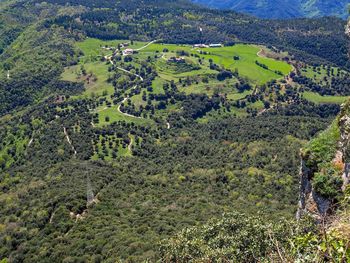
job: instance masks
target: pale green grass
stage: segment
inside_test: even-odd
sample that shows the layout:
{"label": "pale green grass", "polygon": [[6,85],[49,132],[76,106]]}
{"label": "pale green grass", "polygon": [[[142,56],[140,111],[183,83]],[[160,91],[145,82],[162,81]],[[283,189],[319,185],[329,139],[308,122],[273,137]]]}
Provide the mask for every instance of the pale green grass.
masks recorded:
{"label": "pale green grass", "polygon": [[[209,112],[203,117],[197,120],[200,123],[206,123],[211,120],[215,120],[219,118],[232,116],[243,117],[247,116],[248,114],[246,110],[246,108],[238,108],[232,107],[231,106],[230,111],[228,111],[222,108],[218,110],[213,110]],[[247,105],[247,107],[258,110],[263,108],[264,106],[262,101],[257,101],[257,102],[250,104]]]}
{"label": "pale green grass", "polygon": [[[203,50],[211,53],[208,55],[204,55],[204,57],[213,59],[214,63],[224,66],[226,68],[233,70],[237,69],[240,75],[248,78],[253,82],[258,84],[262,84],[267,82],[273,79],[278,79],[282,77],[272,71],[279,70],[285,75],[291,71],[292,67],[288,64],[284,62],[275,60],[268,58],[264,58],[258,57],[257,53],[259,52],[260,48],[250,45],[236,45],[232,47],[212,48],[207,48]],[[256,66],[255,60],[268,66],[269,70],[264,69],[257,65]],[[233,60],[233,56],[239,56],[240,60]]]}
{"label": "pale green grass", "polygon": [[[194,69],[184,72],[175,72],[173,68],[168,66],[166,60],[164,59],[159,59],[156,64],[157,71],[162,78],[166,80],[171,81],[171,80],[178,81],[180,77],[181,78],[197,76],[205,75],[210,74],[217,74],[217,71],[212,70],[206,66],[197,65],[201,67],[201,68],[197,70],[192,70]],[[195,64],[194,60],[191,58],[185,58],[194,64]]]}
{"label": "pale green grass", "polygon": [[[117,110],[119,105],[115,105],[111,107],[101,106],[95,110],[98,112],[99,116],[99,123],[94,125],[101,127],[102,126],[108,125],[114,122],[120,121],[124,121],[130,123],[134,122],[133,123],[142,125],[151,124],[153,123],[153,121],[149,119],[139,118],[127,116],[121,113]],[[110,118],[109,122],[106,122],[105,118],[108,116]]]}
{"label": "pale green grass", "polygon": [[230,111],[223,111],[225,110],[221,108],[220,110],[213,110],[209,112],[203,117],[198,119],[197,122],[202,123],[207,123],[211,120],[216,120],[219,118],[228,117],[233,116],[244,117],[248,115],[246,111],[246,109],[240,108],[231,107]]}
{"label": "pale green grass", "polygon": [[223,94],[232,95],[238,92],[237,91],[234,87],[234,84],[238,81],[235,79],[228,79],[224,81],[219,81],[215,79],[211,79],[208,83],[205,83],[201,82],[197,84],[193,84],[189,86],[182,87],[180,85],[179,90],[184,92],[187,94],[195,93],[193,94],[199,94],[203,93],[209,95],[207,96],[211,96],[216,92]]}
{"label": "pale green grass", "polygon": [[[107,82],[108,77],[110,73],[108,71],[108,66],[106,63],[97,61],[98,62],[93,62],[87,63],[83,65],[85,67],[87,74],[91,73],[97,77],[97,81],[93,82],[91,80],[89,84],[85,82],[85,91],[82,95],[88,96],[92,96],[93,94],[97,96],[101,96],[103,92],[107,92],[108,96],[114,93],[114,88],[111,84]],[[79,75],[81,71],[81,65],[77,65],[75,66],[67,67],[63,73],[61,77],[64,80],[76,82],[83,81],[83,80]]]}
{"label": "pale green grass", "polygon": [[[133,96],[130,98],[132,102],[136,107],[137,108],[141,106],[145,106],[147,105],[147,101],[145,101],[142,99],[142,95],[145,90],[147,96],[147,98],[149,94],[164,94],[163,84],[166,82],[164,80],[158,77],[152,82],[152,86],[153,90],[154,91],[150,92],[145,89],[142,89],[141,93]],[[152,100],[153,105],[155,104],[154,100],[153,102]]]}
{"label": "pale green grass", "polygon": [[97,56],[108,53],[107,54],[111,53],[111,51],[103,49],[102,47],[106,46],[111,47],[116,47],[119,45],[117,44],[125,43],[129,43],[129,45],[127,48],[137,49],[142,47],[147,44],[147,42],[135,41],[134,42],[132,46],[130,40],[102,40],[94,38],[88,38],[81,42],[77,42],[77,47],[81,49],[83,52],[85,56]]}
{"label": "pale green grass", "polygon": [[244,98],[252,93],[252,90],[245,90],[244,92],[238,93],[240,92],[235,93],[231,93],[227,95],[227,98],[230,100],[239,100]]}
{"label": "pale green grass", "polygon": [[171,113],[179,112],[183,111],[181,109],[181,105],[180,103],[176,103],[174,104],[168,104],[166,109],[162,110],[159,110],[155,111],[155,116],[159,118],[163,118],[163,119],[168,117]]}
{"label": "pale green grass", "polygon": [[[132,102],[135,106],[137,108],[139,108],[142,104],[142,106],[146,106],[147,105],[147,101],[145,101],[142,99],[142,95],[143,91],[139,94],[135,95],[130,98]],[[147,92],[146,93],[147,95]]]}
{"label": "pale green grass", "polygon": [[164,94],[163,84],[167,81],[165,81],[162,79],[158,77],[156,77],[152,83],[153,92],[151,93],[158,94]]}
{"label": "pale green grass", "polygon": [[347,96],[321,96],[320,94],[313,92],[303,92],[303,98],[305,98],[305,99],[318,104],[341,104],[345,102],[348,98]]}
{"label": "pale green grass", "polygon": [[264,105],[262,101],[256,101],[256,102],[249,105],[250,108],[257,109],[263,109],[264,107]]}
{"label": "pale green grass", "polygon": [[147,45],[148,42],[142,41],[134,41],[133,45],[131,45],[127,48],[136,49],[138,49],[143,47],[143,46]]}

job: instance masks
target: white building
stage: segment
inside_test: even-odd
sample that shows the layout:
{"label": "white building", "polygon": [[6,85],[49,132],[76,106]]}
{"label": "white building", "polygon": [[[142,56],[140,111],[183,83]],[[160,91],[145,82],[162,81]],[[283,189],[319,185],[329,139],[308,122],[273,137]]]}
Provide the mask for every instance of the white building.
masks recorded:
{"label": "white building", "polygon": [[222,44],[209,44],[209,47],[213,48],[218,47],[222,47]]}
{"label": "white building", "polygon": [[123,50],[123,54],[124,56],[127,55],[131,55],[135,52],[134,51],[133,49],[128,49],[130,48]]}
{"label": "white building", "polygon": [[203,44],[202,44],[196,44],[192,47],[197,48],[206,48],[210,46]]}

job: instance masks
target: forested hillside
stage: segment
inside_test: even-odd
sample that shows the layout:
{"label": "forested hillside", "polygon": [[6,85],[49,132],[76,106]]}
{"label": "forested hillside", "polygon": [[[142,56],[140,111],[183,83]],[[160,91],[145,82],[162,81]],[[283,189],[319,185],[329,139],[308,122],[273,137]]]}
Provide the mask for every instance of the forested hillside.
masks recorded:
{"label": "forested hillside", "polygon": [[[33,103],[37,97],[44,97],[47,93],[57,90],[56,85],[50,82],[58,77],[63,67],[77,62],[71,45],[73,41],[85,36],[106,39],[132,39],[146,41],[156,39],[161,39],[165,42],[174,43],[225,42],[240,41],[273,45],[277,48],[292,52],[296,59],[308,61],[315,63],[331,63],[344,67],[348,67],[347,55],[348,47],[345,37],[343,33],[345,22],[334,18],[310,20],[270,21],[260,20],[230,12],[213,11],[198,8],[187,3],[173,1],[158,6],[157,1],[140,4],[136,1],[107,2],[85,2],[73,1],[69,2],[72,6],[62,5],[66,2],[52,1],[41,2],[37,0],[14,3],[3,6],[1,18],[4,25],[0,32],[3,36],[0,48],[2,73],[0,79],[2,88],[0,96],[4,99],[0,110],[3,114],[11,109]],[[28,77],[34,79],[30,88],[24,84]],[[5,80],[7,69],[12,77],[10,80]],[[33,63],[39,66],[32,67]],[[21,52],[20,56],[14,55]],[[45,58],[51,56],[50,60]]]}
{"label": "forested hillside", "polygon": [[[300,149],[309,147],[308,142],[331,124],[350,94],[349,49],[348,38],[344,32],[346,22],[337,18],[283,20],[262,20],[230,11],[219,11],[197,6],[185,0],[119,1],[48,0],[14,1],[0,1],[0,262],[180,262],[225,260],[238,262],[291,261],[306,258],[305,263],[332,259],[333,255],[317,251],[318,226],[316,220],[295,221],[299,198]],[[345,255],[336,254],[342,261],[350,253],[349,246],[341,245]]]}
{"label": "forested hillside", "polygon": [[194,3],[197,3],[214,8],[235,10],[234,11],[251,14],[263,18],[274,18],[281,19],[301,17],[312,17],[335,16],[343,18],[347,18],[348,4],[349,4],[347,0],[334,1],[328,0],[317,1],[307,0],[271,0],[265,1],[253,0],[249,1],[235,0],[221,0],[217,1],[207,0],[193,0]]}

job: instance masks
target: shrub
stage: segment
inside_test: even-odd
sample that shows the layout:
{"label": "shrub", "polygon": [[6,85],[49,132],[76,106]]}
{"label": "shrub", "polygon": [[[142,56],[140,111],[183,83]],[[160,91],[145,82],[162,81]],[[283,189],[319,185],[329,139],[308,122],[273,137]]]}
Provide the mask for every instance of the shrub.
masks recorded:
{"label": "shrub", "polygon": [[224,214],[222,219],[215,219],[202,226],[185,229],[173,238],[168,241],[161,244],[160,251],[162,259],[166,262],[255,262],[258,260],[265,260],[267,256],[275,253],[275,242],[281,244],[285,244],[288,234],[284,233],[288,229],[283,222],[279,222],[278,227],[273,226],[267,223],[261,217],[250,217],[243,214],[236,213]]}
{"label": "shrub", "polygon": [[321,173],[316,173],[313,180],[313,186],[316,192],[320,194],[322,196],[329,199],[333,199],[335,198],[341,193],[342,179],[339,171],[331,167],[329,167],[320,172]]}
{"label": "shrub", "polygon": [[340,132],[339,127],[336,120],[326,131],[322,132],[319,136],[312,140],[304,151],[304,157],[308,157],[308,166],[317,165],[329,162],[333,159],[336,152],[337,142],[340,137]]}

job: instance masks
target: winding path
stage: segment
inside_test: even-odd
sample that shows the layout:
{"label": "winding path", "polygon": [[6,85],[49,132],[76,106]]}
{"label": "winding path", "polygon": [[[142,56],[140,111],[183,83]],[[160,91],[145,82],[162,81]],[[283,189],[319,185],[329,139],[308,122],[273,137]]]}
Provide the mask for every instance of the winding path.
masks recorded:
{"label": "winding path", "polygon": [[136,116],[123,112],[120,110],[121,104],[125,102],[128,98],[129,97],[125,97],[121,103],[119,104],[117,109],[118,111],[119,112],[124,115],[129,117],[142,119],[142,117]]}
{"label": "winding path", "polygon": [[[117,109],[120,113],[126,116],[136,118],[142,119],[142,117],[136,116],[126,113],[125,113],[120,110],[121,104],[125,102],[129,97],[130,96],[125,96],[127,97],[124,97],[122,101],[119,105]],[[117,69],[129,74],[133,75],[137,77],[142,81],[144,81],[143,77],[135,73],[133,73],[125,69],[120,67],[116,67]],[[137,85],[136,84],[135,86],[130,89],[132,90],[137,88]]]}
{"label": "winding path", "polygon": [[260,54],[263,50],[263,48],[259,48],[261,49],[257,52],[257,56],[260,57],[265,57]]}
{"label": "winding path", "polygon": [[144,46],[138,49],[134,49],[137,51],[139,51],[145,48],[154,43],[158,41],[159,40],[154,40],[150,42]]}
{"label": "winding path", "polygon": [[63,127],[64,133],[68,142],[72,148],[72,149],[74,152],[75,157],[77,154],[77,152],[71,141],[66,129],[66,127]]}
{"label": "winding path", "polygon": [[[142,117],[136,116],[123,112],[120,110],[121,104],[125,102],[129,97],[127,96],[125,97],[124,97],[122,101],[118,106],[117,110],[122,114],[129,117],[137,118],[142,119]],[[138,74],[134,73],[131,72],[121,67],[117,67],[115,68],[128,74],[129,74],[133,75],[140,79],[143,83],[144,80],[143,77]],[[142,47],[134,50],[139,51],[158,41],[160,40],[153,40]],[[114,61],[112,60],[113,56],[113,54],[109,55],[106,55],[105,58],[107,60],[113,65],[115,65]],[[131,90],[136,89],[137,85],[135,85],[135,86],[131,88]],[[167,126],[169,127],[168,130],[170,127],[170,125]]]}
{"label": "winding path", "polygon": [[27,146],[28,148],[32,143],[34,138],[32,137],[29,142]]}
{"label": "winding path", "polygon": [[142,81],[144,81],[143,77],[135,73],[133,73],[125,69],[120,67],[116,67],[117,69],[129,74],[133,75],[137,77]]}
{"label": "winding path", "polygon": [[132,149],[133,139],[130,135],[129,138],[130,136],[130,142],[128,146],[128,149],[131,153],[132,151]]}

